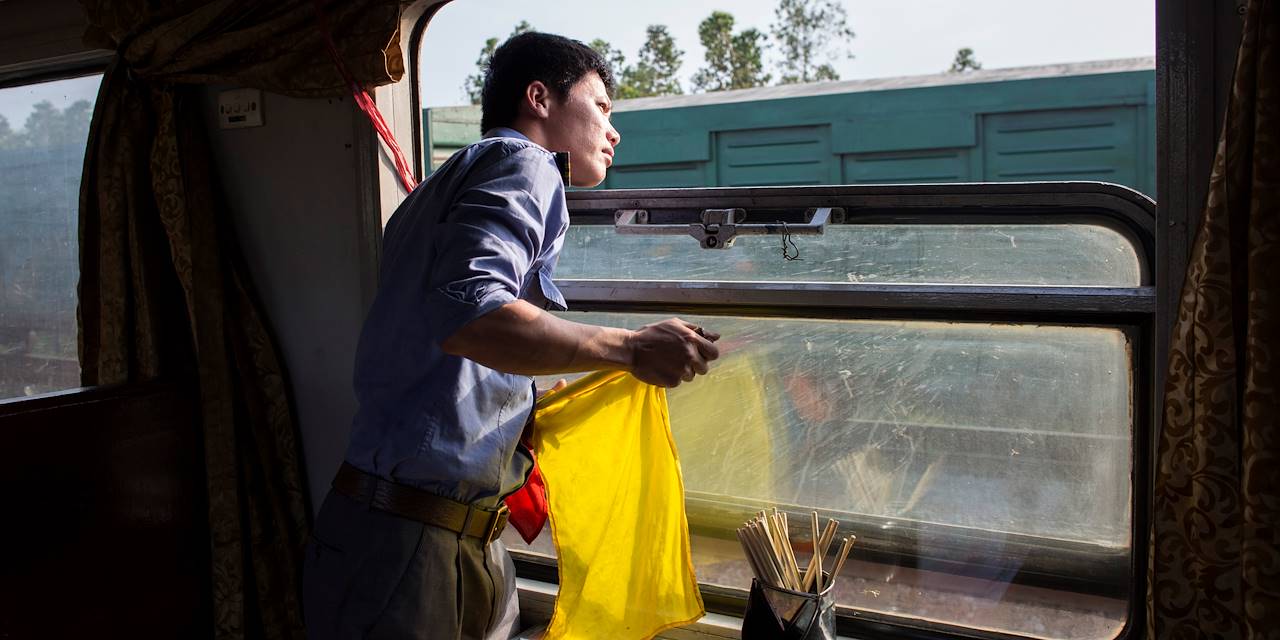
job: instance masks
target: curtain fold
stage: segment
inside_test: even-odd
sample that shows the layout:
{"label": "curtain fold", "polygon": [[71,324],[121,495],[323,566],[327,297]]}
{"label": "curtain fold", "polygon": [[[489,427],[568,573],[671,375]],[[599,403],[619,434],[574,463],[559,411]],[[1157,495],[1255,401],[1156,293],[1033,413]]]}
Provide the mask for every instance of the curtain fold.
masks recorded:
{"label": "curtain fold", "polygon": [[[213,635],[217,638],[303,638],[300,586],[301,554],[310,519],[298,431],[279,352],[248,276],[211,165],[198,84],[227,83],[301,97],[345,96],[349,91],[325,49],[316,21],[316,1],[83,1],[90,24],[85,43],[118,51],[100,86],[85,162],[80,203],[80,357],[84,385],[108,384],[164,378],[193,380],[198,390],[199,424],[203,436],[211,552]],[[400,7],[398,0],[332,0],[323,3],[338,49],[356,79],[368,87],[399,81],[404,72],[398,34]]]}
{"label": "curtain fold", "polygon": [[1280,626],[1280,533],[1277,512],[1280,507],[1280,449],[1277,344],[1280,333],[1280,103],[1280,8],[1276,0],[1249,0],[1224,127],[1214,163],[1205,212],[1196,237],[1171,342],[1162,431],[1157,439],[1148,584],[1148,624],[1152,638],[1274,638]]}

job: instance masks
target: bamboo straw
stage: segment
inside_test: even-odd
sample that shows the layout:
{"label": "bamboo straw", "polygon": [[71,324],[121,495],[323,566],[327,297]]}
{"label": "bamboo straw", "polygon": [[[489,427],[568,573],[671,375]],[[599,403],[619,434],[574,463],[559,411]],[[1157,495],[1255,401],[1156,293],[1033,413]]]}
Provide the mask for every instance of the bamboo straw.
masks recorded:
{"label": "bamboo straw", "polygon": [[813,549],[810,560],[806,568],[801,590],[807,592],[817,579],[819,593],[821,590],[821,583],[822,561],[821,546],[820,542],[821,538],[818,527],[818,519],[817,512],[813,511],[811,515],[811,520],[812,542]]}
{"label": "bamboo straw", "polygon": [[753,573],[757,576],[763,575],[763,571],[756,558],[754,552],[746,538],[744,532],[744,528],[737,528],[736,535],[745,553],[746,558]]}
{"label": "bamboo straw", "polygon": [[765,512],[761,512],[761,516],[753,523],[765,534],[765,538],[769,540],[773,539],[771,516]]}
{"label": "bamboo straw", "polygon": [[788,564],[788,568],[791,577],[790,588],[794,590],[800,590],[801,586],[798,564],[792,547],[790,543],[789,528],[789,521],[786,512],[779,513],[775,507],[775,516],[780,517],[782,537],[780,541],[782,547]]}
{"label": "bamboo straw", "polygon": [[766,518],[754,524],[758,540],[766,552],[782,580],[776,583],[780,585],[784,583],[786,573],[785,568],[785,564],[782,560],[781,553],[771,529],[768,518]]}
{"label": "bamboo straw", "polygon": [[[802,575],[790,537],[788,513],[774,508],[757,512],[756,516],[735,531],[750,567],[758,580],[770,586],[798,591],[808,591],[815,584],[819,593],[832,582],[823,579],[825,556],[838,534],[838,521],[829,518],[825,528],[820,529],[817,510],[811,511],[809,526],[813,551]],[[851,535],[842,539],[842,543],[832,580],[839,574],[850,550],[856,540],[856,536]]]}
{"label": "bamboo straw", "polygon": [[769,558],[767,553],[764,553],[764,549],[760,549],[760,540],[756,539],[755,530],[755,521],[748,521],[745,527],[742,527],[742,535],[746,540],[749,552],[755,554],[756,562],[760,562],[760,571],[754,574],[763,580],[768,581],[772,574],[772,566],[769,566]]}
{"label": "bamboo straw", "polygon": [[777,560],[782,580],[778,585],[790,589],[791,576],[786,555],[783,549],[785,545],[780,523],[777,518],[775,513],[767,513],[761,524],[773,551],[774,557]]}
{"label": "bamboo straw", "polygon": [[813,542],[813,555],[816,560],[816,571],[812,572],[817,586],[817,592],[821,594],[822,590],[823,559],[820,548],[820,536],[817,511],[812,511],[811,519]]}
{"label": "bamboo straw", "polygon": [[787,571],[775,539],[770,532],[769,527],[764,523],[768,520],[757,525],[758,543],[762,551],[766,553],[771,563],[771,568],[774,574],[774,584],[781,587],[787,583]]}
{"label": "bamboo straw", "polygon": [[748,558],[752,561],[754,573],[760,580],[769,584],[777,584],[779,580],[777,572],[768,559],[766,554],[760,546],[758,541],[751,532],[749,528],[738,529],[739,538],[747,552]]}
{"label": "bamboo straw", "polygon": [[837,533],[838,525],[837,521],[833,518],[829,518],[826,527],[823,532],[821,539],[821,554],[825,557],[828,550]]}
{"label": "bamboo straw", "polygon": [[832,576],[833,581],[836,579],[842,569],[844,563],[851,548],[856,541],[856,535],[851,534],[843,540],[838,561],[836,565],[835,570]]}

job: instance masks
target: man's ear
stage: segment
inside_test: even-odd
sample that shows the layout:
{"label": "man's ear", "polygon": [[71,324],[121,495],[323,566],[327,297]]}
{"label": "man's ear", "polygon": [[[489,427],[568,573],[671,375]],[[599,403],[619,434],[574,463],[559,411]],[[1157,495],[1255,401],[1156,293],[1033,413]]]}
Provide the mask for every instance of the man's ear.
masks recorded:
{"label": "man's ear", "polygon": [[521,101],[521,112],[530,117],[543,121],[549,117],[549,107],[551,99],[551,91],[543,82],[536,80],[527,85]]}

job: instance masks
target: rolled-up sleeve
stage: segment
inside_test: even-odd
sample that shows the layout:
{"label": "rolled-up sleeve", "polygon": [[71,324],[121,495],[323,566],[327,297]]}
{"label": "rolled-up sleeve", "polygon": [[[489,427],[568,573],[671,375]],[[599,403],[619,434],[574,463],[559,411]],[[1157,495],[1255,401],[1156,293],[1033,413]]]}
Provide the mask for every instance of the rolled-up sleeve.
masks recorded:
{"label": "rolled-up sleeve", "polygon": [[501,151],[502,157],[478,170],[474,178],[467,181],[444,220],[433,229],[434,262],[426,293],[429,311],[427,320],[432,335],[443,341],[469,322],[517,299],[521,284],[541,250],[546,232],[548,209],[559,183],[559,176],[549,154],[534,147]]}

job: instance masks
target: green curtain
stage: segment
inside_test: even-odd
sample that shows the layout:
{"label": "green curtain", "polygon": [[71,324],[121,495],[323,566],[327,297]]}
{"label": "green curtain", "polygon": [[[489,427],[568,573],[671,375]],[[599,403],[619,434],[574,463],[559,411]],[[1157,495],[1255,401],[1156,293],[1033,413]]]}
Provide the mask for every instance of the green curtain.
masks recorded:
{"label": "green curtain", "polygon": [[1152,638],[1275,638],[1280,631],[1280,450],[1280,363],[1276,349],[1280,331],[1280,101],[1280,4],[1275,0],[1249,0],[1224,128],[1214,163],[1205,213],[1197,234],[1172,336],[1162,431],[1158,437],[1151,538],[1148,621]]}
{"label": "green curtain", "polygon": [[[213,635],[217,638],[303,638],[300,590],[301,553],[310,519],[299,438],[279,351],[250,284],[212,168],[196,84],[227,83],[301,97],[341,96],[349,93],[325,48],[316,23],[316,2],[83,0],[90,26],[84,38],[90,46],[117,50],[99,91],[85,160],[80,207],[80,360],[86,386],[166,378],[192,380],[198,389],[198,426],[203,436],[211,545]],[[368,87],[398,81],[404,72],[399,43],[400,4],[395,0],[333,0],[323,3],[336,45],[355,78]]]}

